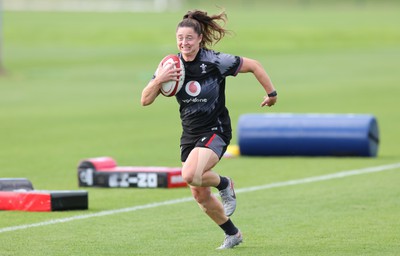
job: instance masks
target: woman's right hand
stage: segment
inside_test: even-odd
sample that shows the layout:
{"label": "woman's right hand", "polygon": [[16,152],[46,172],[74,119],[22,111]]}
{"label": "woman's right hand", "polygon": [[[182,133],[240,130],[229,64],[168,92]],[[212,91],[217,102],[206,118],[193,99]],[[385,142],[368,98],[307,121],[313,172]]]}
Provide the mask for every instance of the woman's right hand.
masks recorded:
{"label": "woman's right hand", "polygon": [[182,68],[177,68],[176,66],[177,62],[176,61],[174,66],[172,63],[168,63],[164,66],[160,63],[157,70],[156,78],[160,84],[160,88],[161,86],[161,84],[168,81],[179,81],[179,77],[182,70]]}

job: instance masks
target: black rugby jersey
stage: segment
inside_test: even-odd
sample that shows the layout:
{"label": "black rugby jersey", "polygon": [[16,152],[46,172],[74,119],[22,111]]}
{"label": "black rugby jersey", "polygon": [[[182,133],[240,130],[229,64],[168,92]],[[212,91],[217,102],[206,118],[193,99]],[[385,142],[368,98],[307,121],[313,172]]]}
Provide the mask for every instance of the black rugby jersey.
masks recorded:
{"label": "black rugby jersey", "polygon": [[240,57],[205,49],[200,49],[197,55],[193,61],[185,62],[179,54],[184,64],[185,70],[185,80],[181,89],[175,97],[180,105],[180,115],[182,123],[183,131],[188,134],[196,134],[209,132],[213,130],[223,132],[231,132],[231,123],[228,111],[225,105],[225,81],[227,76],[236,76],[238,73],[242,64],[242,58]]}

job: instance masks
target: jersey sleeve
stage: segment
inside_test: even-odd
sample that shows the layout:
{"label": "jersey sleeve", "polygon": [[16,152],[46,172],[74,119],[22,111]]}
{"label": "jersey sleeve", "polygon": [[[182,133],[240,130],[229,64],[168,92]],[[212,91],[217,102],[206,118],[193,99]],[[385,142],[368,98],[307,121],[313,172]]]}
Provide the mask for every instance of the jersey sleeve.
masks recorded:
{"label": "jersey sleeve", "polygon": [[239,72],[242,65],[243,61],[242,57],[232,55],[224,53],[219,53],[217,57],[217,62],[219,70],[222,76],[226,77],[227,76],[236,76]]}

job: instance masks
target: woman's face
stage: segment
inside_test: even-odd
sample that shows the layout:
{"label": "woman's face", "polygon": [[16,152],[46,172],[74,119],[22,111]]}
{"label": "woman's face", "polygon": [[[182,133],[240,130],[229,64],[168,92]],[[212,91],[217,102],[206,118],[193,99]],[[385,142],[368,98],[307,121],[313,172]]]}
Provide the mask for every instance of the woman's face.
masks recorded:
{"label": "woman's face", "polygon": [[201,41],[202,41],[202,35],[197,34],[192,27],[178,27],[177,32],[176,30],[177,46],[178,48],[185,60],[189,61],[194,59],[196,55],[199,50]]}

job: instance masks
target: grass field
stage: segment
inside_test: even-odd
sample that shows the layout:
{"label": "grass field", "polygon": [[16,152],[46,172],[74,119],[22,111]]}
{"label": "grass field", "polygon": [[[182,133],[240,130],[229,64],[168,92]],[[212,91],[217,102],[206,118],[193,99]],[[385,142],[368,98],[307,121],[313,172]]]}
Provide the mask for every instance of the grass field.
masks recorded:
{"label": "grass field", "polygon": [[[302,5],[284,6],[225,6],[229,17],[228,28],[236,32],[216,46],[217,50],[257,59],[262,63],[272,78],[279,94],[279,103],[271,109],[259,108],[264,92],[252,76],[247,74],[228,79],[227,100],[234,127],[240,115],[247,113],[366,113],[375,115],[378,121],[381,141],[377,158],[342,157],[242,157],[222,160],[217,169],[219,173],[233,177],[238,190],[238,210],[232,218],[244,234],[244,243],[231,251],[215,251],[223,239],[223,232],[203,214],[192,200],[143,209],[139,206],[190,198],[189,189],[109,189],[89,188],[89,211],[39,212],[0,211],[0,255],[292,255],[400,255],[400,206],[399,167],[384,171],[314,182],[249,191],[251,187],[397,163],[400,163],[399,67],[400,61],[400,4],[377,1],[373,4]],[[177,23],[186,10],[173,13],[53,13],[5,12],[3,18],[3,62],[7,72],[0,80],[0,177],[24,177],[30,179],[36,189],[47,190],[78,189],[76,167],[81,159],[99,156],[112,156],[121,165],[179,166],[179,146],[180,124],[176,99],[160,97],[151,107],[140,107],[140,94],[163,55],[176,52],[174,32]],[[46,225],[51,221],[62,220],[69,217],[71,221]],[[128,207],[138,207],[124,213],[117,210]],[[116,211],[106,216],[97,216],[107,210]],[[217,8],[210,6],[209,13],[218,12]],[[26,224],[22,229],[12,230]]]}

